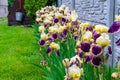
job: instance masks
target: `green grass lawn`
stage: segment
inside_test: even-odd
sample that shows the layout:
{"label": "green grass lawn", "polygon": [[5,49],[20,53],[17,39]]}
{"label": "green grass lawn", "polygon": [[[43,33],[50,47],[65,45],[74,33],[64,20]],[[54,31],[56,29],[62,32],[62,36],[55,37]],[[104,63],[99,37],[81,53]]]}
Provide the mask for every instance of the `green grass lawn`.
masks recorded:
{"label": "green grass lawn", "polygon": [[41,78],[41,74],[42,76],[41,72],[42,73],[39,68],[31,64],[31,63],[35,63],[39,64],[39,54],[38,56],[39,50],[39,45],[38,45],[35,37],[34,36],[34,30],[35,29],[21,26],[13,26],[9,27],[5,21],[1,21],[3,22],[0,22],[0,80],[44,80],[42,79]]}

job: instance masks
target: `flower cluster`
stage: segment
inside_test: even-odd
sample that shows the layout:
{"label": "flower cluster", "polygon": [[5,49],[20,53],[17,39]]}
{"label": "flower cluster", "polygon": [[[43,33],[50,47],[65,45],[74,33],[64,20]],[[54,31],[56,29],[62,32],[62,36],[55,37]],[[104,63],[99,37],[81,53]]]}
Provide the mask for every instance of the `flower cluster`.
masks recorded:
{"label": "flower cluster", "polygon": [[60,56],[59,50],[60,48],[59,44],[56,42],[59,40],[64,40],[69,36],[73,36],[70,34],[74,33],[75,34],[74,36],[76,40],[77,38],[76,33],[74,32],[78,32],[78,28],[80,23],[80,20],[78,20],[78,16],[74,10],[69,10],[69,8],[64,5],[63,5],[59,8],[58,8],[54,6],[48,6],[37,11],[36,14],[37,18],[36,19],[37,23],[40,24],[39,28],[40,36],[41,34],[39,42],[40,46],[45,46],[49,45],[49,46],[46,52],[50,55],[50,52],[51,54],[52,50],[56,50],[57,55]]}
{"label": "flower cluster", "polygon": [[[115,17],[117,18],[116,19],[110,27],[109,31],[107,32],[112,33],[119,32],[120,30],[120,15]],[[120,40],[119,38],[116,42],[117,46],[120,46]]]}
{"label": "flower cluster", "polygon": [[96,66],[100,66],[100,65],[102,62],[103,55],[102,53],[104,52],[104,48],[107,47],[108,47],[108,55],[111,55],[112,53],[111,47],[109,46],[111,41],[109,38],[108,31],[109,30],[107,26],[103,25],[96,25],[92,26],[88,23],[82,23],[81,26],[82,29],[81,30],[82,34],[80,39],[77,40],[76,45],[76,50],[75,50],[76,52],[80,57],[85,59],[85,62],[90,63],[91,63]]}
{"label": "flower cluster", "polygon": [[83,73],[83,69],[82,66],[81,66],[83,62],[78,55],[75,56],[70,59],[67,59],[67,58],[63,60],[63,63],[66,68],[66,75],[64,80],[80,80],[82,75],[83,75],[84,71]]}

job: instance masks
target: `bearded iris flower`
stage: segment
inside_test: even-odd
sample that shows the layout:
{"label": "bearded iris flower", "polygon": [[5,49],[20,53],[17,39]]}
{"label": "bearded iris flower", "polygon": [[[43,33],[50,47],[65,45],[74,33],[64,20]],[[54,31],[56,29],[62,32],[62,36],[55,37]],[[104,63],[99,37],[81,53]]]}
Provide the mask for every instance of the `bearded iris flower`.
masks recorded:
{"label": "bearded iris flower", "polygon": [[46,52],[48,54],[50,54],[52,52],[52,48],[50,47],[49,46]]}
{"label": "bearded iris flower", "polygon": [[95,66],[100,66],[102,61],[100,57],[93,57],[92,60],[92,64]]}
{"label": "bearded iris flower", "polygon": [[90,42],[92,38],[92,32],[88,31],[86,31],[84,35],[83,33],[82,40],[83,41]]}
{"label": "bearded iris flower", "polygon": [[88,42],[82,42],[81,45],[81,50],[84,52],[89,52],[90,48],[90,43]]}
{"label": "bearded iris flower", "polygon": [[104,25],[96,25],[95,28],[96,31],[100,33],[107,33],[108,31],[108,27]]}
{"label": "bearded iris flower", "polygon": [[45,44],[45,40],[39,40],[39,44],[40,46],[44,46]]}
{"label": "bearded iris flower", "polygon": [[104,34],[100,34],[102,35],[96,39],[96,43],[101,46],[104,47],[108,46],[110,44],[111,40],[109,39],[109,35],[105,33],[102,33]]}
{"label": "bearded iris flower", "polygon": [[92,52],[94,56],[97,56],[101,54],[102,52],[102,47],[98,45],[94,45],[92,48]]}
{"label": "bearded iris flower", "polygon": [[53,33],[52,35],[53,39],[57,39],[58,37],[57,33]]}
{"label": "bearded iris flower", "polygon": [[87,62],[87,63],[91,61],[92,60],[92,56],[90,55],[85,55],[85,62]]}
{"label": "bearded iris flower", "polygon": [[57,19],[58,18],[54,19],[54,23],[58,23],[60,21]]}

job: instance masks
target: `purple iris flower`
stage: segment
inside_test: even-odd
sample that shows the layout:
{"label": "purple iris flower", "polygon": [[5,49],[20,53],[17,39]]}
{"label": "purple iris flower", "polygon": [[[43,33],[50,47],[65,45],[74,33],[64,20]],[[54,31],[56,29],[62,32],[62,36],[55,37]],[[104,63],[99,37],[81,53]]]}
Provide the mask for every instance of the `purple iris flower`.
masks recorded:
{"label": "purple iris flower", "polygon": [[67,29],[64,29],[63,32],[63,36],[66,36],[67,34]]}
{"label": "purple iris flower", "polygon": [[76,21],[75,20],[74,25],[78,25],[78,22]]}
{"label": "purple iris flower", "polygon": [[53,38],[48,38],[49,41],[52,42],[54,41]]}
{"label": "purple iris flower", "polygon": [[60,53],[58,49],[56,52],[57,57],[58,56],[60,56]]}
{"label": "purple iris flower", "polygon": [[96,39],[101,36],[100,35],[100,34],[96,32],[93,32],[93,36],[95,43],[96,41]]}
{"label": "purple iris flower", "polygon": [[91,31],[93,31],[93,27],[90,26],[86,28],[86,30]]}
{"label": "purple iris flower", "polygon": [[52,34],[52,37],[55,39],[57,39],[58,36],[57,33],[53,33],[55,34]]}
{"label": "purple iris flower", "polygon": [[90,62],[92,58],[92,56],[90,55],[85,55],[85,62]]}
{"label": "purple iris flower", "polygon": [[39,45],[41,46],[45,45],[45,40],[39,40]]}
{"label": "purple iris flower", "polygon": [[54,23],[58,23],[59,20],[56,18],[55,20],[54,18]]}
{"label": "purple iris flower", "polygon": [[78,38],[78,36],[74,36],[74,40],[77,40]]}
{"label": "purple iris flower", "polygon": [[88,42],[82,42],[81,45],[81,50],[85,52],[89,52],[90,48],[90,43]]}
{"label": "purple iris flower", "polygon": [[120,22],[119,21],[115,21],[115,23],[114,21],[112,25],[111,25],[109,30],[108,31],[109,33],[113,33],[118,31],[120,28]]}
{"label": "purple iris flower", "polygon": [[92,51],[93,55],[97,56],[101,54],[102,50],[102,47],[97,45],[96,45],[92,47]]}
{"label": "purple iris flower", "polygon": [[64,18],[62,18],[62,22],[66,22],[66,19]]}
{"label": "purple iris flower", "polygon": [[108,46],[108,55],[112,55],[112,51],[111,46]]}
{"label": "purple iris flower", "polygon": [[83,56],[83,52],[79,52],[81,53],[78,53],[78,55],[81,59]]}
{"label": "purple iris flower", "polygon": [[70,20],[66,20],[66,23],[70,22],[68,21]]}
{"label": "purple iris flower", "polygon": [[50,47],[49,46],[46,52],[48,54],[50,54],[52,52],[52,48]]}
{"label": "purple iris flower", "polygon": [[120,46],[120,39],[116,41],[117,46]]}
{"label": "purple iris flower", "polygon": [[100,57],[93,57],[92,62],[93,65],[96,66],[100,66],[101,65],[101,61],[102,61]]}

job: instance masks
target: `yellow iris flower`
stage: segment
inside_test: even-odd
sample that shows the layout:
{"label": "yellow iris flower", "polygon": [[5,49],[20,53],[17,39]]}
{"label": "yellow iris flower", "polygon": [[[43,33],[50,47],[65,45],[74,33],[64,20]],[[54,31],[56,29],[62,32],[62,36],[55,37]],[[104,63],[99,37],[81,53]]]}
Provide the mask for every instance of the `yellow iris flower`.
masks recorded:
{"label": "yellow iris flower", "polygon": [[44,26],[39,26],[39,32],[44,32],[45,30]]}
{"label": "yellow iris flower", "polygon": [[53,41],[50,45],[51,48],[57,50],[61,49],[60,48],[59,44],[58,44],[54,42]]}
{"label": "yellow iris flower", "polygon": [[91,41],[92,37],[92,32],[88,31],[86,31],[84,35],[82,37],[82,41],[89,42]]}
{"label": "yellow iris flower", "polygon": [[107,33],[109,28],[107,26],[103,25],[96,25],[95,28],[96,31],[100,33]]}
{"label": "yellow iris flower", "polygon": [[41,32],[41,39],[43,40],[47,40],[48,39],[48,35],[43,32],[42,34]]}
{"label": "yellow iris flower", "polygon": [[120,15],[118,16],[116,16],[116,21],[120,21]]}
{"label": "yellow iris flower", "polygon": [[80,78],[83,73],[83,69],[81,69],[77,66],[76,65],[72,65],[72,66],[68,68],[68,74],[71,79]]}
{"label": "yellow iris flower", "polygon": [[105,33],[103,33],[98,39],[97,37],[96,43],[102,46],[103,47],[105,47],[109,45],[111,41],[109,38],[109,35]]}

